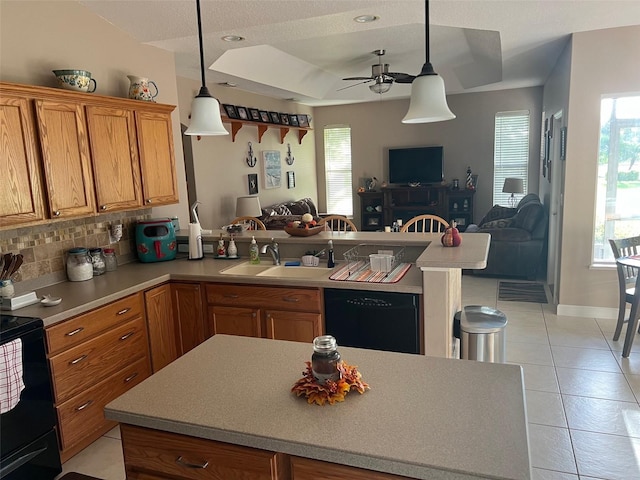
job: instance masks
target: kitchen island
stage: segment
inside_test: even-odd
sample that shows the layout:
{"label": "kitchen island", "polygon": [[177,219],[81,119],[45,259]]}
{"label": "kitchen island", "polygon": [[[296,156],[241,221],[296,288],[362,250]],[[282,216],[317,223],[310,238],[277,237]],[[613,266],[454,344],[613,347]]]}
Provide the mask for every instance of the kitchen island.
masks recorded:
{"label": "kitchen island", "polygon": [[[357,366],[371,389],[362,395],[351,391],[343,403],[322,406],[310,405],[290,392],[293,383],[300,377],[311,354],[311,345],[284,341],[216,335],[109,404],[105,410],[106,417],[122,423],[123,447],[128,478],[160,478],[163,474],[186,478],[272,478],[277,480],[320,478],[325,468],[341,466],[344,476],[330,478],[408,478],[438,480],[495,479],[527,480],[531,478],[522,371],[520,366],[438,358],[351,348],[340,348],[343,360]],[[234,453],[223,465],[206,456],[213,450]],[[266,477],[244,471],[259,463],[259,458],[266,459]],[[316,474],[308,475],[309,468],[315,469]],[[372,472],[384,472],[375,477]]]}

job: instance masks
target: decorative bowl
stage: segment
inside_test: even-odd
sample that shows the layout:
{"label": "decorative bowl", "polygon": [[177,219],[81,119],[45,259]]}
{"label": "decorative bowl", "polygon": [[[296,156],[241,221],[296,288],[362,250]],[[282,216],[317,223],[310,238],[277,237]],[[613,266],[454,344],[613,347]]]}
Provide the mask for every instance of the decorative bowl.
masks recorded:
{"label": "decorative bowl", "polygon": [[[63,70],[53,70],[53,72],[56,76],[60,87],[70,90],[91,93],[95,91],[97,85],[95,80],[91,78],[91,72],[83,70],[65,69]],[[91,85],[93,89],[90,89]]]}
{"label": "decorative bowl", "polygon": [[319,233],[324,230],[324,226],[322,225],[308,228],[288,227],[284,228],[285,232],[293,236],[311,236]]}

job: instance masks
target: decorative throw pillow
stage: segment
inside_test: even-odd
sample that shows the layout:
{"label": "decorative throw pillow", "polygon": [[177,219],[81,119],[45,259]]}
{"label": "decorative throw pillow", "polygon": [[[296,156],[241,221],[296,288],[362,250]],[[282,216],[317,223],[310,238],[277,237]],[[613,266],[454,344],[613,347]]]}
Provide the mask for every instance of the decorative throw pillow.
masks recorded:
{"label": "decorative throw pillow", "polygon": [[483,223],[480,227],[481,229],[502,228],[506,228],[512,226],[513,222],[513,219],[509,218],[507,219],[499,219],[488,222]]}
{"label": "decorative throw pillow", "polygon": [[277,215],[291,215],[291,211],[290,210],[287,206],[283,205],[280,205],[274,208],[276,216]]}
{"label": "decorative throw pillow", "polygon": [[512,217],[517,213],[517,209],[513,208],[505,207],[498,205],[494,205],[480,222],[481,227],[484,223],[489,222],[499,219],[507,219]]}

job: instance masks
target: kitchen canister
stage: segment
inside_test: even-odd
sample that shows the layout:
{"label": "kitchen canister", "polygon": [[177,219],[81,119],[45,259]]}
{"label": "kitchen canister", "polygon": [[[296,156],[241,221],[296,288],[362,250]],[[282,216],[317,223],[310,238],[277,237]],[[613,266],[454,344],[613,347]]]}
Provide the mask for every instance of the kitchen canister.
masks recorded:
{"label": "kitchen canister", "polygon": [[106,264],[105,259],[102,248],[93,248],[89,250],[89,255],[91,259],[93,271],[93,276],[98,276],[104,274],[106,271]]}
{"label": "kitchen canister", "polygon": [[88,255],[88,250],[83,247],[69,249],[66,264],[67,276],[70,281],[83,281],[93,279],[93,266],[91,260]]}
{"label": "kitchen canister", "polygon": [[[130,75],[126,75],[130,82],[129,93],[129,98],[138,100],[154,102],[159,92],[156,83],[145,77]],[[155,89],[155,94],[151,93],[150,85]]]}

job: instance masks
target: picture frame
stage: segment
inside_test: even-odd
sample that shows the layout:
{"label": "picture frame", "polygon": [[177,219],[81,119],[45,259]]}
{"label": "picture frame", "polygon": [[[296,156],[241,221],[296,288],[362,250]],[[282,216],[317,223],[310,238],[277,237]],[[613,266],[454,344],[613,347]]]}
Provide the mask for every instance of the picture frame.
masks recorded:
{"label": "picture frame", "polygon": [[229,118],[237,119],[239,118],[238,113],[235,106],[233,105],[227,104],[223,104],[226,113]]}
{"label": "picture frame", "polygon": [[249,112],[251,120],[258,122],[261,121],[259,110],[254,108],[249,108]]}
{"label": "picture frame", "polygon": [[380,218],[376,216],[374,216],[368,218],[367,223],[368,226],[379,226],[380,224]]}
{"label": "picture frame", "polygon": [[236,108],[238,116],[240,119],[247,120],[249,119],[249,116],[246,108],[242,106],[237,106]]}
{"label": "picture frame", "polygon": [[258,194],[258,175],[256,174],[249,174],[247,175],[248,179],[248,185],[249,195],[253,195]]}
{"label": "picture frame", "polygon": [[282,123],[281,122],[280,119],[280,115],[276,112],[269,112],[270,119],[271,123],[278,124]]}
{"label": "picture frame", "polygon": [[287,174],[287,188],[290,189],[296,188],[295,187],[295,172],[293,171],[288,171]]}
{"label": "picture frame", "polygon": [[565,159],[566,161],[566,145],[567,127],[565,126],[560,129],[560,160],[564,161]]}
{"label": "picture frame", "polygon": [[289,116],[289,115],[285,113],[281,113],[280,116],[281,124],[286,125],[290,125]]}
{"label": "picture frame", "polygon": [[268,123],[270,122],[270,118],[268,112],[264,111],[259,111],[260,119],[261,122]]}
{"label": "picture frame", "polygon": [[298,116],[295,114],[291,114],[290,116],[289,114],[290,125],[293,126],[299,126]]}
{"label": "picture frame", "polygon": [[281,163],[280,152],[275,150],[266,150],[262,152],[262,159],[264,179],[264,188],[269,189],[280,188],[281,186],[282,175],[281,170]]}
{"label": "picture frame", "polygon": [[298,118],[299,126],[302,127],[309,127],[309,123],[308,116],[305,114],[298,114]]}

